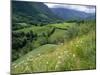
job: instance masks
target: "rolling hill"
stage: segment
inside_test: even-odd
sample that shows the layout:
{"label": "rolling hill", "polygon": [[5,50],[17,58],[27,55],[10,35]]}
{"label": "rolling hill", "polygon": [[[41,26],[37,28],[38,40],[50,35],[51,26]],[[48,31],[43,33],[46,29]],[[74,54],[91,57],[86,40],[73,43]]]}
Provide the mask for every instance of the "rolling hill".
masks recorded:
{"label": "rolling hill", "polygon": [[54,23],[57,21],[62,20],[58,17],[56,16],[58,15],[56,15],[44,4],[40,2],[36,3],[38,2],[31,2],[17,1],[12,1],[12,13],[13,11],[12,16],[13,14],[12,18],[12,22],[15,23],[20,23],[18,22],[23,23],[23,22],[28,23],[32,23],[33,24],[44,23],[42,22],[47,23],[51,23],[49,22]]}

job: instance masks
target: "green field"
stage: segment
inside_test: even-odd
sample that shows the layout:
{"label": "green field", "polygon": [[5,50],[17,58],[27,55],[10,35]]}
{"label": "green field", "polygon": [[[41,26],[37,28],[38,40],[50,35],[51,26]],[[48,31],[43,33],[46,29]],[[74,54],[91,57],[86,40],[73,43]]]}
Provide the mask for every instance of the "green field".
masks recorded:
{"label": "green field", "polygon": [[[37,35],[35,41],[34,38],[31,42],[27,42],[29,43],[29,45],[27,44],[23,47],[18,49],[20,55],[19,55],[17,59],[13,61],[11,68],[12,72],[12,74],[23,73],[43,72],[57,71],[61,71],[78,70],[83,69],[81,70],[88,69],[95,69],[96,67],[96,42],[95,21],[84,21],[86,22],[82,23],[79,24],[75,22],[76,23],[65,23],[67,22],[56,24],[50,24],[43,26],[33,26],[21,29],[15,31],[13,32],[19,33],[23,32],[25,35],[30,31],[31,31]],[[21,52],[20,51],[20,50],[27,51],[29,51],[25,53]],[[30,50],[30,45],[32,46],[30,51],[29,48]]]}
{"label": "green field", "polygon": [[[77,6],[78,10],[74,8],[70,8],[70,5],[64,4],[60,4],[51,3],[53,4],[53,8],[51,8],[48,4],[50,3],[24,1],[20,1],[14,0],[15,1],[11,1],[12,7],[11,12],[12,10],[12,19],[11,17],[12,23],[12,27],[11,25],[12,31],[12,35],[11,42],[12,40],[11,47],[11,74],[16,75],[28,73],[28,74],[32,73],[47,72],[66,71],[85,70],[89,70],[96,69],[96,10],[96,6],[90,6],[92,5],[86,6],[82,5],[80,8],[81,5],[72,5],[72,7]],[[85,8],[87,10],[82,10]]]}

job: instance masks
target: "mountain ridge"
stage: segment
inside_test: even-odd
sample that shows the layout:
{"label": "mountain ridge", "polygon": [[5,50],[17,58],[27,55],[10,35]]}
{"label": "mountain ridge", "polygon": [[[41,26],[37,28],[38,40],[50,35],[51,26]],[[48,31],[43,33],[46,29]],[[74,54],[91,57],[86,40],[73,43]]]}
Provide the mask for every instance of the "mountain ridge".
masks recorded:
{"label": "mountain ridge", "polygon": [[[58,16],[66,20],[69,20],[74,19],[78,20],[82,19],[83,20],[88,19],[92,19],[90,18],[95,19],[95,13],[87,13],[85,12],[72,9],[60,7],[59,8],[55,7],[57,8],[50,8],[52,11],[53,12],[56,14],[60,14]],[[92,17],[91,18],[91,16],[92,16]]]}
{"label": "mountain ridge", "polygon": [[53,22],[54,22],[58,20],[60,20],[60,18],[55,15],[48,7],[49,6],[47,6],[41,2],[33,2],[19,1],[21,2],[17,1],[12,1],[12,8],[13,6],[12,11],[14,13],[11,13],[15,16],[12,17],[14,23],[15,22],[28,22],[28,23],[32,22],[34,25],[34,23],[37,24],[35,23],[46,22],[44,23],[48,22],[46,23],[50,22],[48,23]]}

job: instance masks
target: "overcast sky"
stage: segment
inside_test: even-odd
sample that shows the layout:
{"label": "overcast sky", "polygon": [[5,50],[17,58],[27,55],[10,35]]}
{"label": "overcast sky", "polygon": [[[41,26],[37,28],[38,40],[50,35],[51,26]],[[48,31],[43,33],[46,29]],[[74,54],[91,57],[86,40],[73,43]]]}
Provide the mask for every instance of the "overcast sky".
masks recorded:
{"label": "overcast sky", "polygon": [[49,8],[56,8],[60,7],[61,9],[61,7],[65,8],[72,9],[84,12],[89,13],[95,13],[95,6],[91,6],[79,5],[74,5],[62,4],[57,4],[45,3]]}

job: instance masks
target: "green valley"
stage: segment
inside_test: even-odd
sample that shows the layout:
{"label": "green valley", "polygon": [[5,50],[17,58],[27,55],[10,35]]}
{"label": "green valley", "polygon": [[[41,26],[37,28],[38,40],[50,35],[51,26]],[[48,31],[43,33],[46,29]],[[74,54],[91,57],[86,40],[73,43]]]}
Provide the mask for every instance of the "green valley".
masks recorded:
{"label": "green valley", "polygon": [[13,14],[12,17],[12,52],[11,63],[12,61],[11,68],[11,74],[33,73],[40,72],[47,72],[64,71],[83,70],[88,70],[97,68],[96,67],[96,21],[95,19],[91,19],[73,20],[64,20],[52,12],[46,5],[41,2],[30,2],[16,1],[12,1],[13,8],[12,9]]}
{"label": "green valley", "polygon": [[[89,69],[95,69],[96,64],[95,60],[96,54],[95,47],[96,49],[95,42],[95,26],[95,22],[91,21],[89,21],[82,23],[80,26],[76,24],[66,23],[62,24],[62,26],[61,27],[59,23],[57,28],[55,25],[58,25],[56,24],[45,26],[41,27],[41,28],[32,26],[34,27],[23,29],[21,29],[15,32],[22,32],[27,33],[29,28],[29,30],[33,30],[33,32],[37,34],[37,40],[36,40],[30,44],[32,44],[32,46],[36,46],[35,49],[33,47],[32,50],[29,50],[30,52],[23,56],[22,56],[17,60],[12,63],[12,73],[29,73],[38,72],[55,71],[59,71],[72,70]],[[48,45],[47,42],[46,36],[41,36],[41,39],[39,34],[40,34],[44,33],[48,35],[50,32],[48,31],[52,31],[53,26],[55,29],[55,31],[48,37]],[[65,28],[68,30],[63,30],[63,26]],[[44,42],[44,44],[41,44],[41,42]],[[24,49],[28,50],[27,48]],[[90,28],[91,26],[91,30]],[[85,28],[85,32],[84,30]],[[36,29],[36,33],[35,31]],[[59,29],[60,28],[62,29]],[[42,30],[44,31],[41,31]],[[20,52],[19,53],[20,55]]]}

